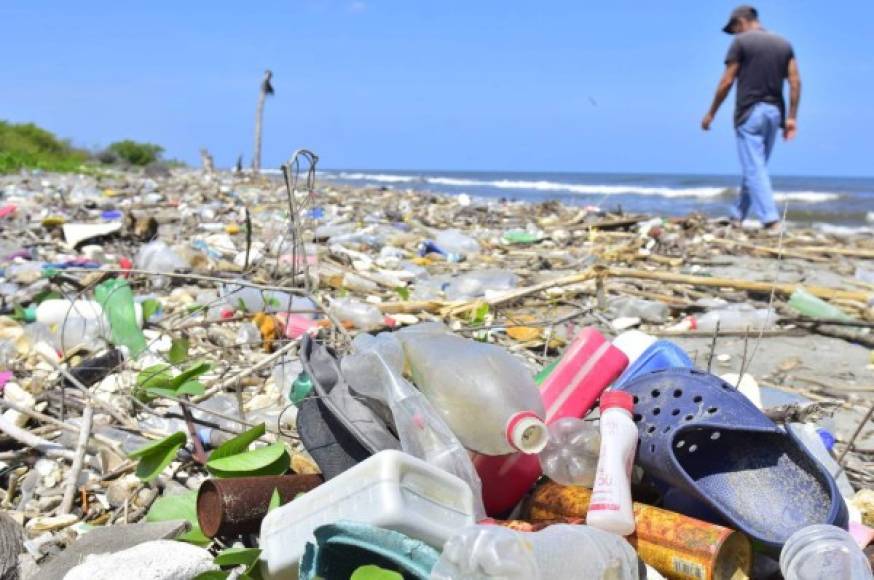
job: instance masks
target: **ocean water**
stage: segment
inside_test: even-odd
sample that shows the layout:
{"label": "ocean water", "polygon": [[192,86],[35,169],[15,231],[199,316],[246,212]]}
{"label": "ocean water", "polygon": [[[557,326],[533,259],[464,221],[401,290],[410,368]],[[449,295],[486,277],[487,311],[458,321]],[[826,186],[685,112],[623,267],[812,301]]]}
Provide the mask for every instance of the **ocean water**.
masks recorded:
{"label": "ocean water", "polygon": [[[467,194],[474,197],[535,201],[558,200],[567,204],[598,207],[608,210],[620,207],[625,211],[667,216],[685,215],[697,211],[712,216],[726,216],[737,193],[739,177],[720,175],[560,173],[421,171],[378,171],[328,170],[320,172],[320,179],[357,186],[374,186],[449,194]],[[864,228],[874,227],[874,178],[773,176],[772,182],[779,211],[788,203],[788,221],[801,224],[828,224]]]}

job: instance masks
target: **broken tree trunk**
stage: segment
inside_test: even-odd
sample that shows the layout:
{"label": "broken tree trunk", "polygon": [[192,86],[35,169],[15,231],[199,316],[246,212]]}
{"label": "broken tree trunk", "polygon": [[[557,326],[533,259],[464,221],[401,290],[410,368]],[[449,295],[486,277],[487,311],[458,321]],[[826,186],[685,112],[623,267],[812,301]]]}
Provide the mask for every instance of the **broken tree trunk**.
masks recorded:
{"label": "broken tree trunk", "polygon": [[275,93],[271,83],[272,73],[270,70],[266,70],[261,84],[256,112],[253,159],[252,160],[252,169],[255,174],[260,173],[261,163],[262,126],[263,116],[263,111],[267,96]]}

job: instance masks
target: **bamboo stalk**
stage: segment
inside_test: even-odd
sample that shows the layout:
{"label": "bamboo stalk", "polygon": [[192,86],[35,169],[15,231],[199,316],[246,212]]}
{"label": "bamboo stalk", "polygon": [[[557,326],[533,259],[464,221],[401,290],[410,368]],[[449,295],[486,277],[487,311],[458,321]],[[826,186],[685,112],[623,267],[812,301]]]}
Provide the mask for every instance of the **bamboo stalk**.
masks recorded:
{"label": "bamboo stalk", "polygon": [[797,289],[802,287],[810,293],[820,298],[827,299],[843,299],[867,302],[871,296],[870,292],[845,290],[820,286],[813,286],[795,283],[781,283],[763,282],[732,278],[710,277],[681,274],[671,272],[651,271],[637,269],[617,267],[602,267],[600,274],[607,277],[644,279],[665,282],[707,287],[721,287],[766,293],[772,290],[784,295],[789,295]]}
{"label": "bamboo stalk", "polygon": [[78,482],[85,458],[88,440],[91,432],[93,416],[93,408],[91,404],[86,404],[82,417],[81,429],[79,435],[77,445],[71,467],[67,475],[67,480],[65,483],[62,501],[57,512],[61,515],[69,514],[72,509],[78,486]]}
{"label": "bamboo stalk", "polygon": [[771,254],[777,256],[784,255],[782,256],[797,258],[817,262],[828,262],[827,258],[811,255],[802,251],[798,251],[761,246],[745,242],[717,238],[708,241],[712,243],[719,245],[735,246],[753,251]]}

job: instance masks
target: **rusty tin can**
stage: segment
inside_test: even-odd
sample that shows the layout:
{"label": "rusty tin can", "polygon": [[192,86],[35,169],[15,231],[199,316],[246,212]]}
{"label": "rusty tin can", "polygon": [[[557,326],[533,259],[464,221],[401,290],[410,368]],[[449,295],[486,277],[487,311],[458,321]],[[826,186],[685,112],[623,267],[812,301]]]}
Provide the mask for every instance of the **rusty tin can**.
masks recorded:
{"label": "rusty tin can", "polygon": [[[633,502],[636,527],[635,533],[627,538],[637,551],[641,559],[668,578],[696,580],[739,580],[748,578],[752,559],[752,550],[748,538],[737,531],[638,502]],[[533,522],[568,521],[584,522],[592,492],[587,487],[565,486],[549,481],[534,491],[527,506],[527,518]]]}

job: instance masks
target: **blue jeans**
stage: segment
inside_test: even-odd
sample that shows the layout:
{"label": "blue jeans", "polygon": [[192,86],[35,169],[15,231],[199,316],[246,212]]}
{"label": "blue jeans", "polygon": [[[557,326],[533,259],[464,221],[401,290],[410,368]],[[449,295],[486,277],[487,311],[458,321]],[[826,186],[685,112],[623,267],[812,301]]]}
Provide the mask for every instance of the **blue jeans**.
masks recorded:
{"label": "blue jeans", "polygon": [[743,173],[739,197],[732,210],[732,218],[740,220],[744,220],[751,209],[764,224],[780,220],[773,197],[773,193],[767,169],[767,165],[781,122],[780,110],[774,105],[766,103],[756,103],[745,121],[736,128],[738,151]]}

